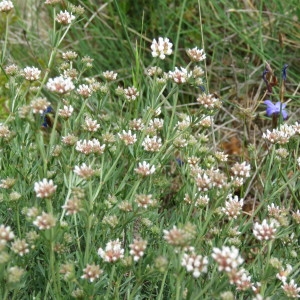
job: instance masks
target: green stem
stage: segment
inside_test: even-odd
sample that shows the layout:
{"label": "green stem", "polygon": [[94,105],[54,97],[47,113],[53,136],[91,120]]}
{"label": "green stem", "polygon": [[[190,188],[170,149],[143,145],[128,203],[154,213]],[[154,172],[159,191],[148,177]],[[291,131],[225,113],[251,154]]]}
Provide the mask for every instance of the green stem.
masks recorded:
{"label": "green stem", "polygon": [[112,268],[110,277],[109,281],[109,285],[107,289],[106,295],[105,296],[105,300],[109,300],[112,299],[111,294],[110,296],[111,292],[110,294],[113,285],[113,281],[115,272],[115,265],[113,265]]}
{"label": "green stem", "polygon": [[79,251],[80,252],[81,252],[81,248],[79,240],[80,240],[78,231],[78,227],[76,214],[75,213],[74,218],[75,227],[76,237],[77,244]]}
{"label": "green stem", "polygon": [[160,291],[158,296],[158,300],[161,300],[163,296],[164,287],[166,279],[168,272],[169,271],[166,271],[163,278],[161,285]]}
{"label": "green stem", "polygon": [[90,247],[91,243],[91,232],[92,222],[93,218],[94,218],[92,213],[93,211],[94,198],[92,194],[92,185],[91,180],[88,185],[89,191],[89,207],[87,225],[86,238],[85,245],[84,264],[87,264],[89,256]]}
{"label": "green stem", "polygon": [[91,228],[93,215],[89,215],[88,218],[86,236],[85,246],[84,263],[86,265],[88,261],[90,248],[91,240]]}
{"label": "green stem", "polygon": [[53,282],[53,286],[55,295],[60,295],[59,280],[59,278],[56,273],[55,260],[55,256],[54,249],[55,243],[54,234],[54,230],[52,227],[50,230],[50,267],[49,282]]}
{"label": "green stem", "polygon": [[72,24],[69,24],[62,36],[59,39],[57,43],[56,42],[56,27],[55,12],[55,8],[54,10],[54,14],[53,19],[54,17],[53,29],[54,41],[55,45],[54,45],[52,50],[50,56],[47,67],[47,69],[42,80],[40,87],[36,95],[36,97],[38,97],[47,79],[52,67],[58,48],[62,42],[69,30]]}
{"label": "green stem", "polygon": [[[176,37],[174,53],[177,54],[179,42],[180,35],[182,24],[184,14],[185,10],[186,2],[188,0],[184,0],[182,4],[180,17],[178,25],[177,29],[178,28]],[[173,69],[174,69],[176,61],[176,55],[174,55],[173,62]]]}
{"label": "green stem", "polygon": [[178,300],[182,299],[181,294],[181,279],[180,281],[181,276],[178,275],[176,282],[176,298],[174,299]]}
{"label": "green stem", "polygon": [[7,45],[8,35],[8,24],[9,26],[8,20],[8,16],[6,16],[6,23],[5,34],[5,38],[2,52],[1,59],[1,65],[3,64],[5,57]]}

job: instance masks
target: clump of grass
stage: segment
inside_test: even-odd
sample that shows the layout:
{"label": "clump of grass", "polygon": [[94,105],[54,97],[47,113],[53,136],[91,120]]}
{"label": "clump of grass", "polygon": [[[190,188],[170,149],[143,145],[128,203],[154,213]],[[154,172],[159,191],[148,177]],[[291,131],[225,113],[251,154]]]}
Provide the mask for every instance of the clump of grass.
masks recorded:
{"label": "clump of grass", "polygon": [[[122,72],[112,69],[96,73],[95,60],[85,51],[76,51],[65,41],[74,28],[78,28],[84,15],[83,8],[71,5],[61,12],[57,1],[47,1],[53,22],[46,59],[39,64],[24,65],[8,53],[9,27],[15,8],[2,9],[1,15],[6,19],[5,41],[2,48],[1,63],[4,81],[3,88],[9,96],[5,104],[6,115],[0,125],[1,169],[0,238],[0,291],[2,299],[58,299],[62,298],[95,299],[145,298],[150,299],[265,299],[269,297],[299,297],[299,282],[298,243],[300,216],[298,180],[300,167],[299,150],[300,125],[292,118],[287,119],[285,97],[288,78],[285,70],[279,87],[274,84],[274,72],[268,63],[262,81],[265,86],[252,104],[252,110],[239,108],[239,120],[244,119],[245,131],[251,128],[248,121],[267,122],[270,129],[261,131],[259,143],[243,144],[235,137],[233,146],[223,141],[221,134],[225,129],[220,123],[224,114],[226,101],[209,91],[209,70],[204,66],[208,54],[202,49],[191,47],[185,49],[185,58],[176,60],[172,57],[180,57],[178,33],[175,48],[172,40],[165,37],[147,38],[153,43],[145,45],[132,43],[123,19],[121,23],[126,35],[126,44],[135,60],[131,67]],[[11,5],[10,1],[1,1],[0,6]],[[267,100],[267,118],[263,111]],[[122,7],[116,6],[120,16]],[[125,75],[120,81],[120,73]]]}

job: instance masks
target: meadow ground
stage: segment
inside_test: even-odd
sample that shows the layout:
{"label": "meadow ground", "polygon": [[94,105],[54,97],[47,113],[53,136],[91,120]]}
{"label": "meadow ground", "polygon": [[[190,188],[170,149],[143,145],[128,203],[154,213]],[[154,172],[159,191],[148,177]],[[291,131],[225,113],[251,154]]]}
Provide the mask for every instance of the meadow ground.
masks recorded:
{"label": "meadow ground", "polygon": [[191,0],[123,1],[1,1],[0,6],[1,37],[0,74],[0,299],[221,299],[279,299],[300,298],[299,264],[300,230],[300,184],[299,121],[300,9],[297,0],[283,1],[228,0],[212,1]]}

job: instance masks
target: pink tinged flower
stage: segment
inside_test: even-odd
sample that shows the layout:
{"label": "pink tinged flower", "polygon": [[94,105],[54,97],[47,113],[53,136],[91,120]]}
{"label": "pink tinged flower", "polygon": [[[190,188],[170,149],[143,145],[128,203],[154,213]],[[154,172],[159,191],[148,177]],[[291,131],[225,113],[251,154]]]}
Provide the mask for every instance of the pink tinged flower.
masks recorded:
{"label": "pink tinged flower", "polygon": [[[151,127],[158,130],[163,128],[164,120],[159,118],[155,118],[152,120],[150,120],[149,125],[149,127]],[[161,111],[159,107],[155,112],[155,114],[160,114]]]}
{"label": "pink tinged flower", "polygon": [[102,73],[103,77],[108,81],[113,81],[117,79],[117,75],[119,75],[113,71],[106,71]]}
{"label": "pink tinged flower", "polygon": [[209,190],[212,186],[212,181],[210,177],[206,174],[205,173],[203,174],[197,174],[195,181],[199,191],[203,191],[205,192]]}
{"label": "pink tinged flower", "polygon": [[105,144],[101,145],[100,146],[100,142],[96,139],[92,139],[94,140],[80,140],[76,142],[76,150],[86,155],[93,153],[96,154],[102,154],[104,151],[106,146]]}
{"label": "pink tinged flower", "polygon": [[91,282],[93,282],[100,277],[100,276],[103,272],[98,265],[92,264],[87,264],[86,268],[83,269],[83,275],[81,277],[82,279],[86,279]]}
{"label": "pink tinged flower", "polygon": [[153,174],[155,171],[155,166],[151,165],[145,161],[142,161],[144,162],[138,164],[138,167],[133,170],[138,174],[142,176],[147,176]]}
{"label": "pink tinged flower", "polygon": [[32,108],[32,112],[35,114],[40,113],[38,114],[43,114],[45,110],[49,107],[51,103],[45,98],[38,98],[31,101],[30,106]]}
{"label": "pink tinged flower", "polygon": [[147,241],[140,239],[135,239],[132,244],[129,245],[130,250],[129,254],[133,256],[134,261],[138,261],[144,254],[145,250],[147,246]]}
{"label": "pink tinged flower", "polygon": [[90,97],[93,91],[92,90],[88,85],[82,84],[84,85],[79,85],[79,86],[76,91],[78,91],[76,92],[84,98],[86,98]]}
{"label": "pink tinged flower", "polygon": [[270,224],[268,224],[266,219],[265,218],[261,224],[257,222],[254,225],[253,229],[253,233],[256,238],[261,241],[265,241],[275,239],[275,235],[277,228],[277,224],[273,221],[270,222]]}
{"label": "pink tinged flower", "polygon": [[224,271],[228,273],[232,271],[232,270],[236,270],[243,262],[244,261],[240,255],[239,254],[239,250],[233,246],[229,247],[223,245],[222,249],[217,248],[213,248],[213,252],[212,256],[215,261],[217,262],[219,271]]}
{"label": "pink tinged flower", "polygon": [[13,1],[9,1],[3,0],[5,1],[1,1],[0,4],[0,12],[7,12],[11,11],[14,7],[13,3],[11,2]]}
{"label": "pink tinged flower", "polygon": [[34,191],[36,192],[36,196],[39,198],[47,198],[53,195],[56,190],[57,186],[55,184],[54,186],[53,180],[48,180],[44,178],[43,180],[34,184]]}
{"label": "pink tinged flower", "polygon": [[174,225],[172,229],[168,230],[163,230],[164,235],[164,239],[171,245],[181,247],[187,246],[187,243],[189,238],[187,233],[182,229],[178,228]]}
{"label": "pink tinged flower", "polygon": [[82,208],[82,200],[75,197],[76,198],[71,198],[67,200],[66,204],[63,206],[62,207],[65,211],[66,209],[66,215],[73,215],[79,212]]}
{"label": "pink tinged flower", "polygon": [[300,210],[298,210],[294,212],[293,211],[292,216],[293,220],[297,223],[295,224],[300,224]]}
{"label": "pink tinged flower", "polygon": [[62,53],[62,58],[65,60],[71,61],[75,60],[78,56],[79,55],[75,52],[71,51],[67,51],[67,52]]}
{"label": "pink tinged flower", "polygon": [[206,117],[203,117],[199,123],[199,125],[203,126],[203,127],[207,128],[211,127],[211,126],[213,122],[213,117],[209,116],[204,116]]}
{"label": "pink tinged flower", "polygon": [[146,136],[142,143],[142,145],[144,148],[144,150],[151,152],[157,152],[161,148],[162,144],[161,138],[155,136],[151,138],[148,136]]}
{"label": "pink tinged flower", "polygon": [[72,23],[71,22],[75,19],[75,16],[71,13],[70,13],[65,10],[66,11],[59,11],[61,12],[57,14],[56,19],[57,22],[63,25],[67,25]]}
{"label": "pink tinged flower", "polygon": [[166,55],[171,55],[172,53],[172,48],[173,44],[171,43],[170,42],[168,38],[164,38],[160,37],[159,37],[157,42],[156,39],[153,39],[151,46],[152,54],[153,57],[158,57],[163,60],[164,58],[165,60]]}
{"label": "pink tinged flower", "polygon": [[300,298],[300,289],[293,279],[290,282],[290,283],[285,282],[281,287],[286,295],[287,297],[294,298]]}
{"label": "pink tinged flower", "polygon": [[46,230],[51,228],[55,226],[56,224],[56,218],[51,214],[47,214],[49,213],[42,212],[42,215],[38,216],[37,217],[33,223],[36,226],[41,230]]}
{"label": "pink tinged flower", "polygon": [[281,126],[280,129],[274,129],[270,132],[268,129],[266,133],[263,133],[262,139],[267,139],[267,140],[274,144],[278,143],[279,144],[284,144],[288,143],[290,138],[296,134],[294,127],[291,125],[289,125],[285,124]]}
{"label": "pink tinged flower", "polygon": [[250,177],[250,172],[251,168],[250,164],[247,164],[245,160],[244,162],[240,163],[235,163],[231,169],[231,170],[235,176],[236,177],[240,177],[245,178]]}
{"label": "pink tinged flower", "polygon": [[238,196],[236,196],[232,197],[231,193],[228,197],[229,200],[225,202],[225,207],[222,208],[222,210],[229,218],[230,219],[236,219],[239,214],[241,213],[243,205],[243,199],[241,199],[239,200]]}
{"label": "pink tinged flower", "polygon": [[129,87],[124,89],[124,94],[125,98],[130,102],[131,101],[137,100],[136,99],[139,95],[139,94],[138,90],[134,87]]}
{"label": "pink tinged flower", "polygon": [[281,215],[284,215],[285,214],[285,210],[283,207],[283,209],[278,206],[275,206],[274,203],[270,203],[272,204],[267,206],[269,217],[274,217],[275,219],[279,219]]}
{"label": "pink tinged flower", "polygon": [[198,197],[195,202],[194,204],[197,208],[197,206],[204,207],[208,204],[210,200],[208,196],[209,195],[202,195]]}
{"label": "pink tinged flower", "polygon": [[287,265],[285,270],[282,266],[281,268],[279,272],[279,273],[276,274],[276,278],[277,278],[284,283],[287,281],[287,276],[291,273],[292,269],[292,266],[291,265]]}
{"label": "pink tinged flower", "polygon": [[12,131],[10,131],[8,126],[3,124],[4,123],[0,123],[0,137],[5,138],[5,137],[9,137],[9,136],[11,132]]}
{"label": "pink tinged flower", "polygon": [[81,126],[86,130],[91,132],[95,132],[100,128],[100,124],[97,123],[97,120],[93,120],[92,118],[88,117],[85,118],[85,123]]}
{"label": "pink tinged flower", "polygon": [[74,112],[74,109],[72,105],[66,106],[68,105],[64,105],[63,109],[59,109],[58,111],[58,115],[66,119],[70,118],[71,117],[73,112]]}
{"label": "pink tinged flower", "polygon": [[288,118],[288,114],[285,109],[286,105],[285,103],[278,102],[275,104],[274,104],[269,100],[265,100],[264,103],[267,107],[266,108],[266,112],[267,116],[272,117],[270,116],[276,115],[274,116],[281,114],[284,120],[285,120]]}
{"label": "pink tinged flower", "polygon": [[84,163],[80,166],[75,166],[74,171],[75,175],[76,174],[80,177],[84,179],[88,179],[93,176],[95,172],[92,168],[88,166]]}
{"label": "pink tinged flower", "polygon": [[184,253],[181,261],[181,265],[185,267],[187,271],[192,273],[193,275],[193,277],[198,278],[201,274],[202,273],[206,273],[207,271],[208,262],[208,258],[194,253],[189,254],[185,253]]}
{"label": "pink tinged flower", "polygon": [[78,138],[74,135],[73,134],[69,134],[67,135],[62,137],[62,141],[64,144],[72,146],[73,145],[77,142]]}
{"label": "pink tinged flower", "polygon": [[31,81],[35,81],[39,79],[40,77],[41,72],[38,68],[34,67],[26,67],[25,69],[24,67],[23,73],[26,80]]}
{"label": "pink tinged flower", "polygon": [[6,226],[6,228],[4,224],[0,225],[0,244],[3,245],[4,245],[9,241],[13,239],[14,239],[15,236],[13,232],[10,227],[11,226]]}
{"label": "pink tinged flower", "polygon": [[15,253],[22,257],[23,256],[28,253],[29,253],[28,244],[27,244],[25,239],[17,239],[12,243],[11,248]]}
{"label": "pink tinged flower", "polygon": [[19,69],[17,65],[13,64],[6,66],[4,69],[7,75],[14,76],[18,74],[19,73]]}
{"label": "pink tinged flower", "polygon": [[161,75],[163,71],[160,67],[155,66],[151,66],[153,67],[150,67],[145,71],[146,75],[150,76],[153,77],[151,76],[156,76]]}
{"label": "pink tinged flower", "polygon": [[188,49],[187,52],[186,50],[187,54],[191,60],[191,61],[195,62],[199,62],[202,61],[206,59],[206,54],[205,54],[203,49],[199,49],[196,47],[192,49]]}
{"label": "pink tinged flower", "polygon": [[43,180],[34,184],[34,191],[36,192],[36,196],[40,198],[46,198],[51,196],[56,190],[57,186],[55,184],[54,186],[53,180],[48,180],[44,178]]}
{"label": "pink tinged flower", "polygon": [[48,81],[46,85],[46,87],[51,91],[60,94],[64,94],[69,92],[75,89],[75,87],[71,79],[72,78],[67,77],[65,78],[62,76],[58,76],[60,77],[50,78]]}
{"label": "pink tinged flower", "polygon": [[208,109],[212,109],[221,107],[221,103],[220,99],[215,96],[216,95],[210,94],[206,94],[202,93],[197,99],[197,102],[201,104],[204,108]]}
{"label": "pink tinged flower", "polygon": [[228,274],[230,283],[236,286],[237,290],[241,290],[244,291],[250,289],[252,286],[251,280],[251,276],[247,274],[247,272],[244,268],[238,270],[236,269],[233,270],[229,273]]}
{"label": "pink tinged flower", "polygon": [[192,77],[192,72],[188,72],[188,70],[182,67],[179,70],[176,66],[174,71],[169,71],[169,78],[172,79],[175,83],[180,84],[185,83],[189,80],[188,79]]}
{"label": "pink tinged flower", "polygon": [[115,262],[120,259],[124,257],[124,250],[121,246],[119,239],[116,240],[108,242],[105,248],[106,249],[99,248],[98,250],[98,254],[104,261],[109,262]]}
{"label": "pink tinged flower", "polygon": [[26,213],[26,215],[29,219],[33,219],[35,218],[39,215],[39,211],[38,208],[34,207],[31,207],[30,209],[29,207]]}
{"label": "pink tinged flower", "polygon": [[245,180],[244,178],[240,177],[232,177],[231,175],[231,184],[235,187],[240,187],[244,184]]}
{"label": "pink tinged flower", "polygon": [[138,207],[141,207],[146,209],[149,207],[147,206],[152,206],[156,204],[156,200],[152,199],[152,195],[151,194],[147,195],[143,194],[137,194],[135,198],[135,202],[137,203]]}
{"label": "pink tinged flower", "polygon": [[129,131],[127,133],[124,129],[121,134],[120,132],[118,135],[121,140],[126,144],[124,145],[131,145],[135,143],[137,141],[136,134],[132,134],[131,130],[127,130]]}
{"label": "pink tinged flower", "polygon": [[129,122],[129,126],[132,130],[139,131],[143,130],[144,129],[144,125],[142,119],[134,119]]}
{"label": "pink tinged flower", "polygon": [[300,134],[300,123],[296,122],[294,123],[296,124],[292,125],[292,126],[294,130],[295,134]]}

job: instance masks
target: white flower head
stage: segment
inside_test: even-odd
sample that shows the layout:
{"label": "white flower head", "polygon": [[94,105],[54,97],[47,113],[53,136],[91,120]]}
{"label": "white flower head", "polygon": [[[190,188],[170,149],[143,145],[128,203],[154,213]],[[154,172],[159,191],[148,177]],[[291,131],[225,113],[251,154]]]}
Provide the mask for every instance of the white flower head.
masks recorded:
{"label": "white flower head", "polygon": [[164,58],[165,60],[166,55],[171,55],[172,53],[172,48],[173,44],[171,43],[170,42],[168,38],[164,38],[160,37],[159,37],[157,42],[155,38],[152,42],[151,48],[153,57],[158,57],[163,60]]}

